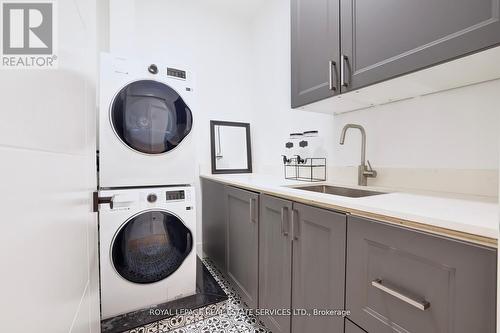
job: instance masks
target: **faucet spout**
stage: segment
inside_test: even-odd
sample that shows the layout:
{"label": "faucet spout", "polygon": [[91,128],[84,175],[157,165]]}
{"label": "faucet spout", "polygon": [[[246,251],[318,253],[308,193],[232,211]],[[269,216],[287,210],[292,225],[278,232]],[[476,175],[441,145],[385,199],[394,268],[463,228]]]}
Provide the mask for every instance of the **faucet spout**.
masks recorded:
{"label": "faucet spout", "polygon": [[345,141],[346,134],[349,128],[358,129],[361,133],[362,138],[361,147],[361,162],[358,168],[358,185],[366,186],[368,177],[375,178],[377,173],[371,167],[367,169],[366,162],[366,134],[365,130],[361,125],[355,124],[346,124],[343,128],[341,134],[340,141],[340,145],[344,145]]}
{"label": "faucet spout", "polygon": [[343,127],[340,140],[340,145],[344,145],[347,130],[351,128],[360,130],[362,138],[361,149],[361,165],[365,166],[366,162],[366,134],[365,130],[361,125],[355,124],[347,124]]}

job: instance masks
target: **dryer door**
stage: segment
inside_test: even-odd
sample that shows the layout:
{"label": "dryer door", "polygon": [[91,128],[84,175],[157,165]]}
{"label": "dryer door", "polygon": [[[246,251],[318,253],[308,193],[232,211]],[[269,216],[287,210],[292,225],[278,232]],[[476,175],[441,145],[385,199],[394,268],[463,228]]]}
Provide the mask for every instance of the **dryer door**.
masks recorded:
{"label": "dryer door", "polygon": [[190,132],[192,128],[192,113],[190,109],[181,97],[175,90],[163,83],[151,80],[142,80],[128,84],[116,96],[111,107],[111,123],[116,134],[123,143],[133,150],[147,154],[163,154],[177,147]]}
{"label": "dryer door", "polygon": [[190,231],[178,217],[166,211],[155,210],[141,213],[128,220],[118,232],[113,240],[111,257],[114,268],[122,277],[129,281],[142,284],[153,283],[164,279],[176,271],[181,265],[192,249],[192,235]]}

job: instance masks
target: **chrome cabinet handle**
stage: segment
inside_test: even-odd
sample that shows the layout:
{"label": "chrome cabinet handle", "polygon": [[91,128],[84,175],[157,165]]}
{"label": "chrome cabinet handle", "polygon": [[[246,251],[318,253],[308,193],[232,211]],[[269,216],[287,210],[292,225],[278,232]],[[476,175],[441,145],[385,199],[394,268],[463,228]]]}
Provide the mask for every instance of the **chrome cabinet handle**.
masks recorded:
{"label": "chrome cabinet handle", "polygon": [[414,307],[422,311],[426,310],[430,307],[430,303],[423,299],[420,300],[415,297],[405,295],[400,291],[390,287],[386,284],[385,286],[381,279],[376,279],[371,282],[372,286],[392,296],[397,298]]}
{"label": "chrome cabinet handle", "polygon": [[346,79],[346,67],[345,69],[346,64],[348,61],[348,57],[344,55],[341,55],[341,82],[341,86],[346,87],[350,84],[348,82]]}
{"label": "chrome cabinet handle", "polygon": [[336,62],[334,61],[329,61],[329,89],[333,91],[335,91],[337,90],[335,74],[336,72]]}
{"label": "chrome cabinet handle", "polygon": [[254,219],[253,214],[253,198],[251,198],[249,202],[249,208],[250,222],[253,222]]}
{"label": "chrome cabinet handle", "polygon": [[254,206],[255,198],[251,198],[249,203],[250,211],[250,222],[254,223],[256,222],[255,215],[255,208]]}
{"label": "chrome cabinet handle", "polygon": [[[281,231],[284,236],[288,236],[289,235],[289,231],[288,214],[288,207],[282,207],[281,210]],[[287,225],[285,230],[285,220]]]}
{"label": "chrome cabinet handle", "polygon": [[296,209],[292,209],[292,230],[293,240],[299,240],[299,219],[298,212]]}

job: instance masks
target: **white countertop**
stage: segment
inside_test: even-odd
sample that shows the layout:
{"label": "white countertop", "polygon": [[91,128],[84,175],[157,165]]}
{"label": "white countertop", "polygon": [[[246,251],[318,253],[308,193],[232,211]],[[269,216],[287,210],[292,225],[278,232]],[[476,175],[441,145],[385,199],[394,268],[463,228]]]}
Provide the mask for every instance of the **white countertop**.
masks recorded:
{"label": "white countertop", "polygon": [[[440,229],[498,240],[499,210],[498,203],[483,199],[457,196],[453,197],[440,197],[435,194],[429,195],[397,192],[359,198],[354,198],[313,192],[287,187],[299,185],[303,186],[325,184],[355,188],[359,187],[327,183],[313,183],[285,180],[278,177],[256,174],[229,174],[219,175],[205,174],[200,177],[226,184],[274,195],[301,202],[305,202],[323,207],[329,207],[356,215],[361,212],[425,225]],[[387,189],[368,187],[362,187],[363,189],[376,190],[387,192]]]}

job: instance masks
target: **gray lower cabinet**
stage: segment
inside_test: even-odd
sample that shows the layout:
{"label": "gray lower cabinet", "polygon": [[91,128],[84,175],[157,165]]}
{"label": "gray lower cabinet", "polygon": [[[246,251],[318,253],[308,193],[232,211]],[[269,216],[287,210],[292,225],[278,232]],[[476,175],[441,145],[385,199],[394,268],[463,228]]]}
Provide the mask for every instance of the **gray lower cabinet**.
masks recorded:
{"label": "gray lower cabinet", "polygon": [[[308,310],[319,309],[344,309],[345,257],[346,235],[346,215],[314,207],[294,203],[292,215],[293,258],[292,269],[292,309],[304,309]],[[342,332],[344,321],[342,317],[334,316],[292,316],[292,333],[315,332]]]}
{"label": "gray lower cabinet", "polygon": [[250,308],[256,308],[258,303],[258,259],[259,199],[259,194],[241,189],[230,187],[226,187],[226,218],[227,222],[226,233],[226,272],[230,281],[239,293],[243,301]]}
{"label": "gray lower cabinet", "polygon": [[[500,43],[500,8],[498,0],[438,0],[401,1],[383,0],[379,1],[365,0],[341,0],[341,37],[342,53],[345,57],[340,66],[344,65],[346,86],[341,87],[343,92],[372,84],[456,58]],[[325,48],[323,54],[328,53]],[[336,43],[335,38],[331,42]]]}
{"label": "gray lower cabinet", "polygon": [[213,260],[221,271],[226,271],[226,200],[222,200],[225,196],[225,186],[217,182],[202,179],[201,183],[202,197],[202,231],[203,251],[209,258]]}
{"label": "gray lower cabinet", "polygon": [[[491,333],[496,332],[496,291],[497,267],[496,250],[358,217],[350,216],[232,187],[204,180],[202,184],[203,202],[203,228],[204,252],[222,268],[247,305],[261,310],[259,316],[273,333],[331,332],[360,333],[366,332],[373,333],[468,333],[472,332]],[[352,312],[348,319],[332,316],[305,316],[283,313],[261,312],[266,309],[282,311],[288,309],[345,309]]]}
{"label": "gray lower cabinet", "polygon": [[[346,216],[335,212],[299,204],[265,195],[261,195],[260,231],[259,290],[259,309],[264,310],[290,309],[311,311],[318,310],[344,309]],[[273,333],[334,332],[343,333],[343,317],[296,314],[290,316],[273,314],[259,316]]]}
{"label": "gray lower cabinet", "polygon": [[472,332],[491,333],[496,332],[496,250],[486,248],[357,217],[349,217],[347,231],[346,309],[351,311],[350,319],[361,327],[372,333],[406,332],[411,333],[468,333]]}
{"label": "gray lower cabinet", "polygon": [[[260,202],[259,254],[259,309],[291,309],[291,267],[292,253],[291,222],[292,202],[266,195],[260,195]],[[290,316],[282,313],[270,313],[259,316],[260,318],[269,329],[274,333],[290,333]]]}
{"label": "gray lower cabinet", "polygon": [[345,328],[344,333],[366,333],[366,331],[360,328],[349,320],[347,319],[345,319]]}
{"label": "gray lower cabinet", "polygon": [[341,91],[338,82],[338,65],[340,50],[339,0],[291,0],[291,71],[292,107],[299,107],[337,94]]}

